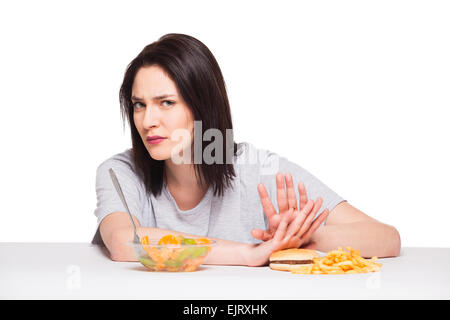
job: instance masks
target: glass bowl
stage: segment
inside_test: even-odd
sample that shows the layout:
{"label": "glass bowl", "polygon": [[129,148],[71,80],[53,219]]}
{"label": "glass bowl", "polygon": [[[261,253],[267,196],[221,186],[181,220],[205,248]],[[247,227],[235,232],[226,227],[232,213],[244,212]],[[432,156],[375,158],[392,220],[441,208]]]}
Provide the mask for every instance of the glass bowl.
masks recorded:
{"label": "glass bowl", "polygon": [[196,270],[198,266],[202,264],[204,260],[210,251],[212,246],[216,244],[215,240],[210,240],[210,243],[200,244],[158,244],[158,240],[149,240],[148,244],[144,244],[132,242],[127,243],[133,247],[134,253],[139,262],[151,271],[187,272],[191,272]]}

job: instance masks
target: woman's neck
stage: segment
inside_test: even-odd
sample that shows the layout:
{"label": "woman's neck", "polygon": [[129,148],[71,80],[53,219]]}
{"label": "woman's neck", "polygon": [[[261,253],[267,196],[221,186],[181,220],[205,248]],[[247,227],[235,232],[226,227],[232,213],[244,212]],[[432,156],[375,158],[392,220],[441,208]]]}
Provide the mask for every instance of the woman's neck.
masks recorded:
{"label": "woman's neck", "polygon": [[170,160],[166,160],[165,163],[164,177],[167,186],[172,186],[173,188],[185,190],[193,189],[196,190],[204,189],[203,192],[209,188],[201,188],[200,184],[197,179],[195,173],[193,164],[175,164]]}

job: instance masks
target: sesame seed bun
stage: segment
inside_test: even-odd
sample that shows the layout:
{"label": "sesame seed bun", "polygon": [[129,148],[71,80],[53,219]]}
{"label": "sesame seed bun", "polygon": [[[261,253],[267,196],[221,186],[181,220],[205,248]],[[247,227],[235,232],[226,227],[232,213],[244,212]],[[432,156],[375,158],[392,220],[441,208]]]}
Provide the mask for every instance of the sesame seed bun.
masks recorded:
{"label": "sesame seed bun", "polygon": [[298,249],[295,248],[291,249],[287,249],[276,251],[271,254],[269,258],[269,266],[271,269],[283,271],[290,271],[300,266],[308,265],[313,263],[313,258],[317,258],[320,257],[317,251],[308,249]]}

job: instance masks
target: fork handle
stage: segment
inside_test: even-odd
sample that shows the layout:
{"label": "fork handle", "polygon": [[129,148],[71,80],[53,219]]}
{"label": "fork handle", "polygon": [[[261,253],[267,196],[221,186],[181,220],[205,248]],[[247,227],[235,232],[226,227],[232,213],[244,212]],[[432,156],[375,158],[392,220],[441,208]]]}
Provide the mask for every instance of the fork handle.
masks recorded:
{"label": "fork handle", "polygon": [[134,237],[133,241],[136,243],[140,243],[140,240],[137,234],[137,230],[128,206],[123,193],[119,182],[112,168],[110,168],[109,171],[113,184],[128,214],[133,226],[134,232]]}

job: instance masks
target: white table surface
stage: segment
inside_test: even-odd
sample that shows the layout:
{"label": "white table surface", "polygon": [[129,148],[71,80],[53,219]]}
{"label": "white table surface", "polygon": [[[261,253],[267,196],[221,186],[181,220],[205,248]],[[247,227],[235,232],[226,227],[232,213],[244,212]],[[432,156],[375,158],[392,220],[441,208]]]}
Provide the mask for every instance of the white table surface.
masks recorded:
{"label": "white table surface", "polygon": [[379,259],[383,265],[380,272],[363,274],[331,275],[302,275],[272,270],[268,267],[223,266],[203,265],[195,272],[174,273],[164,272],[150,272],[138,262],[115,262],[110,260],[106,248],[85,243],[0,243],[0,299],[168,299],[179,300],[216,299],[220,300],[265,299],[285,300],[298,299],[450,299],[450,248],[402,248],[400,257]]}

